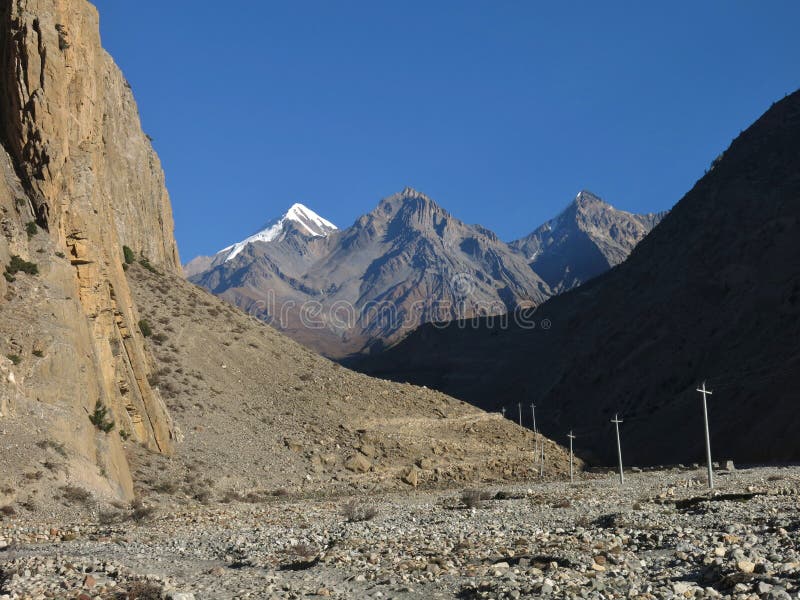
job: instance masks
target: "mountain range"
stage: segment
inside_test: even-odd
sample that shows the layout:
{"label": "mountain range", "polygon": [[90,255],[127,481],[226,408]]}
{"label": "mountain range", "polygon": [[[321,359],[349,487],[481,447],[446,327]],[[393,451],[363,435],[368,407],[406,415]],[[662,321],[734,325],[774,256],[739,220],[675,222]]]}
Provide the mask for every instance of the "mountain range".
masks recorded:
{"label": "mountain range", "polygon": [[797,391],[800,386],[800,168],[800,91],[777,102],[731,144],[709,170],[618,267],[570,291],[553,298],[531,313],[518,313],[507,326],[486,321],[467,327],[423,326],[384,354],[363,360],[358,367],[373,375],[430,386],[491,410],[520,402],[536,404],[539,427],[550,436],[562,436],[573,428],[579,453],[609,463],[617,457],[610,417],[620,413],[624,456],[636,464],[700,462],[705,453],[699,385],[705,380],[713,395],[708,398],[713,456],[747,463],[799,461]]}
{"label": "mountain range", "polygon": [[581,191],[561,214],[522,239],[507,244],[486,227],[465,224],[420,191],[409,188],[382,200],[375,209],[342,231],[306,207],[296,204],[281,218],[273,221],[254,235],[209,257],[197,257],[183,267],[189,279],[254,315],[269,322],[312,349],[337,359],[378,352],[392,345],[423,323],[505,313],[523,307],[534,307],[555,294],[585,282],[624,260],[632,248],[657,224],[663,214],[637,215],[616,209],[589,192]]}

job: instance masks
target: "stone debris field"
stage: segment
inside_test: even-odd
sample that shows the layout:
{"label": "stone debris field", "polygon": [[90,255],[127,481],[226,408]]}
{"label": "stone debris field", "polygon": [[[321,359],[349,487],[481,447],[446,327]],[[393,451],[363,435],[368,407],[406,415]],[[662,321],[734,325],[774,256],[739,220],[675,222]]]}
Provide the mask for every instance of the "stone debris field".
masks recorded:
{"label": "stone debris field", "polygon": [[328,498],[279,496],[256,503],[236,502],[206,506],[139,506],[130,515],[91,510],[73,522],[51,522],[21,510],[0,520],[0,600],[27,598],[132,599],[171,598],[175,600],[239,598],[463,598],[764,598],[777,600],[800,597],[800,568],[798,495],[800,468],[760,468],[717,472],[717,489],[709,494],[703,470],[671,470],[628,474],[622,487],[614,474],[583,474],[574,482],[554,480],[502,487],[429,491]]}

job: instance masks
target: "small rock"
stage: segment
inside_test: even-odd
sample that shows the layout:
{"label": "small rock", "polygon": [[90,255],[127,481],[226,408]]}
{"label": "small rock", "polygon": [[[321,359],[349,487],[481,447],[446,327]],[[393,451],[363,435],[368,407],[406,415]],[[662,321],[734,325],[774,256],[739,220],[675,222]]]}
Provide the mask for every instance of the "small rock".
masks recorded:
{"label": "small rock", "polygon": [[371,469],[372,465],[370,461],[366,457],[361,454],[356,454],[346,461],[344,465],[346,469],[352,472],[356,472],[363,473],[367,472]]}
{"label": "small rock", "polygon": [[762,581],[757,584],[757,592],[761,595],[767,594],[768,593],[772,590],[773,586],[772,585]]}
{"label": "small rock", "polygon": [[748,574],[752,574],[755,569],[755,564],[752,562],[744,559],[737,562],[737,569],[742,572]]}
{"label": "small rock", "polygon": [[418,484],[418,473],[416,467],[410,467],[404,471],[401,477],[402,481],[407,484],[412,486],[412,487],[416,488]]}

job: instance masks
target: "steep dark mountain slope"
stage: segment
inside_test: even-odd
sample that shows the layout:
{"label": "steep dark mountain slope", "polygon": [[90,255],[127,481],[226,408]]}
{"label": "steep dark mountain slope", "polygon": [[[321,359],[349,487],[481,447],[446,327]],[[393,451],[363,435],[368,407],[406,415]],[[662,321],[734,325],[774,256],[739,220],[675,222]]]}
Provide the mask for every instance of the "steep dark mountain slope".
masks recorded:
{"label": "steep dark mountain slope", "polygon": [[[477,328],[424,326],[395,348],[360,364],[365,372],[429,385],[488,409],[519,401],[536,403],[542,430],[555,437],[574,427],[579,436],[576,444],[586,455],[610,462],[616,453],[609,419],[616,411],[623,417],[623,452],[631,463],[663,463],[700,460],[704,441],[697,384],[706,378],[714,394],[709,405],[714,456],[742,461],[796,461],[800,459],[798,397],[800,386],[800,91],[778,102],[731,145],[706,174],[620,266],[574,290],[552,299],[527,316],[538,325],[534,330],[479,323]],[[540,328],[545,319],[552,325],[548,330]]]}
{"label": "steep dark mountain slope", "polygon": [[625,260],[633,249],[663,217],[665,213],[643,214],[634,214],[616,209],[590,192],[582,191],[568,207],[555,218],[545,223],[527,236],[510,244],[512,248],[524,254],[530,266],[556,293],[572,289]]}

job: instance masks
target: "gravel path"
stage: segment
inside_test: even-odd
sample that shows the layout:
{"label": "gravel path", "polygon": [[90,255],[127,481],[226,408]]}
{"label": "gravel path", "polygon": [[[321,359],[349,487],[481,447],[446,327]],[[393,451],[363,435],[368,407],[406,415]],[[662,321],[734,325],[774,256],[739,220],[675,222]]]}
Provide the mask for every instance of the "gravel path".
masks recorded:
{"label": "gravel path", "polygon": [[[490,490],[464,498],[461,490],[356,497],[348,512],[340,501],[287,498],[260,504],[233,504],[171,511],[161,508],[144,523],[125,521],[100,526],[97,515],[75,524],[53,524],[18,516],[0,521],[0,598],[172,598],[176,600],[240,598],[526,598],[544,596],[556,598],[800,598],[800,567],[798,495],[800,468],[720,471],[716,493],[709,497],[700,471],[675,471],[630,474],[621,488],[613,475],[585,476],[574,484],[558,480]],[[368,517],[372,507],[376,513],[372,519],[353,522],[343,516]]]}

